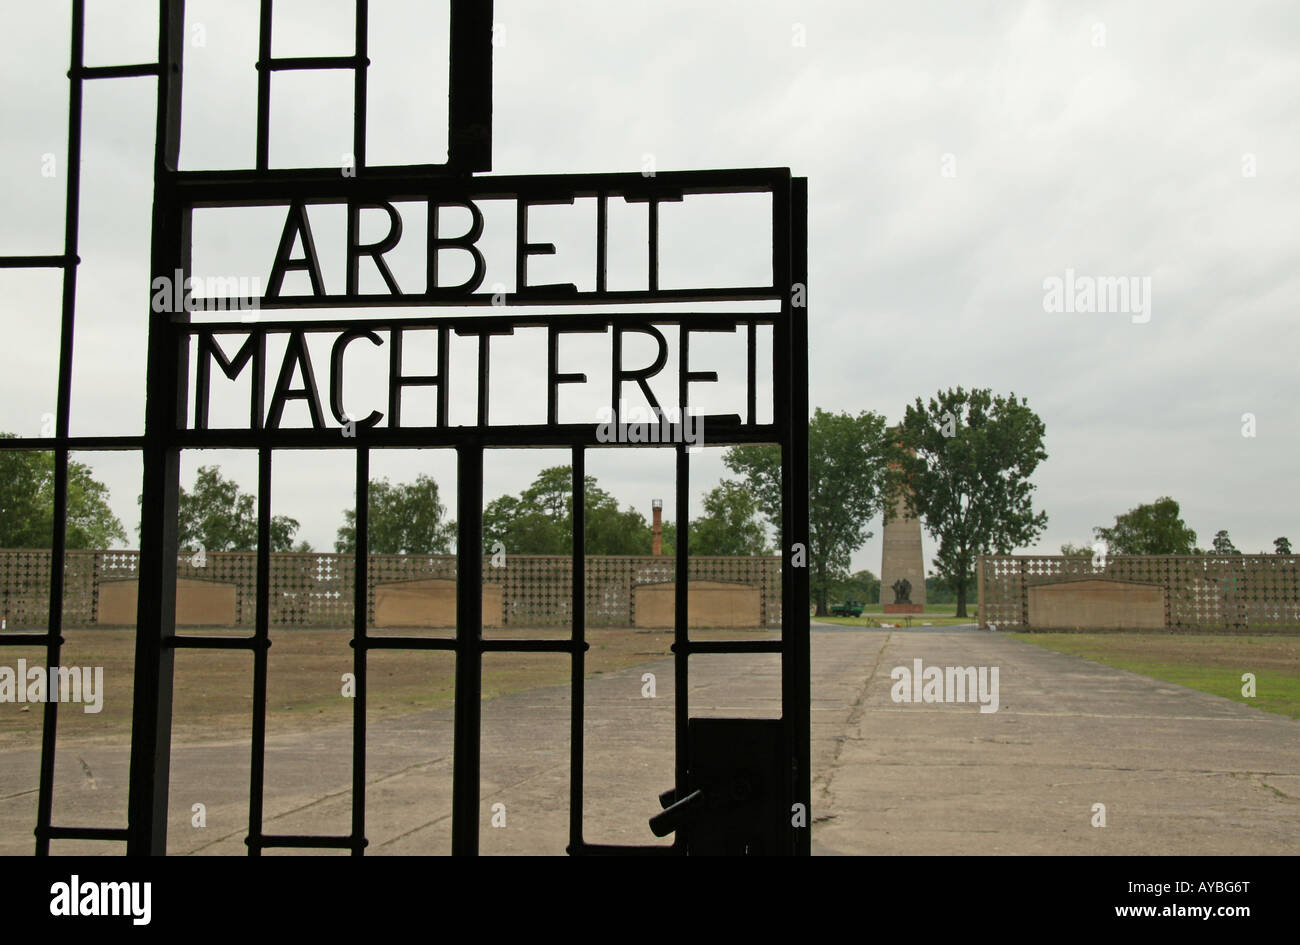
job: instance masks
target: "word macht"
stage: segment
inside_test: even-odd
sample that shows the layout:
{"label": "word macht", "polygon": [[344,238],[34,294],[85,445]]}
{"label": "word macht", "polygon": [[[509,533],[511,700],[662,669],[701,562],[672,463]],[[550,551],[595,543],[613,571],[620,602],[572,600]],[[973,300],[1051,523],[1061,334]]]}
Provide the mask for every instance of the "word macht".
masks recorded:
{"label": "word macht", "polygon": [[28,668],[26,659],[18,659],[16,668],[0,665],[0,703],[82,702],[85,714],[97,714],[103,709],[103,667],[75,667],[56,666],[47,674],[46,668],[38,665]]}
{"label": "word macht", "polygon": [[131,916],[135,926],[148,925],[151,920],[151,881],[82,883],[77,874],[72,874],[69,882],[55,882],[50,888],[51,895],[50,914],[56,916]]}
{"label": "word macht", "polygon": [[892,668],[890,675],[895,682],[891,689],[891,698],[896,703],[980,703],[979,713],[995,713],[999,707],[999,667],[942,667],[932,666],[924,667],[920,658],[913,660],[913,667],[899,666]]}

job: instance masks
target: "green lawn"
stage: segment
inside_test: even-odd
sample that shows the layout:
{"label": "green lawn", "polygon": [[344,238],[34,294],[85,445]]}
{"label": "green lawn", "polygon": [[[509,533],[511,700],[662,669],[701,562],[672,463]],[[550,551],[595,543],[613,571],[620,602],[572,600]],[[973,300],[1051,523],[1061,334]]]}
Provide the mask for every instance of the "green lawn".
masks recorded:
{"label": "green lawn", "polygon": [[[1123,631],[1106,633],[1014,633],[1007,636],[1045,647],[1250,705],[1265,711],[1300,719],[1300,636],[1273,636],[1200,635]],[[1254,673],[1257,693],[1253,698],[1242,695],[1244,673]]]}

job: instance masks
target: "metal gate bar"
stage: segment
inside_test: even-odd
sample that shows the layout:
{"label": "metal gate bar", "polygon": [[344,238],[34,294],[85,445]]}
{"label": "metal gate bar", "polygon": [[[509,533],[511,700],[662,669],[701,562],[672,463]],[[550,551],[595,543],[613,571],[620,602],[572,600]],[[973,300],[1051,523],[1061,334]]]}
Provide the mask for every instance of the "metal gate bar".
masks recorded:
{"label": "metal gate bar", "polygon": [[[48,668],[61,658],[68,463],[71,450],[141,450],[144,464],[128,827],[65,827],[51,824],[58,702],[45,702],[36,835],[36,854],[48,854],[51,839],[126,840],[129,854],[163,854],[166,849],[174,650],[246,649],[253,657],[248,854],[275,847],[365,850],[367,652],[371,649],[450,650],[456,658],[452,853],[477,853],[482,653],[489,652],[567,652],[571,667],[569,853],[672,854],[684,847],[591,845],[583,840],[585,613],[585,449],[598,445],[588,424],[559,424],[553,388],[546,426],[488,426],[486,361],[479,361],[479,428],[446,428],[449,333],[486,336],[499,328],[546,327],[549,368],[555,374],[558,331],[613,329],[616,347],[624,328],[679,324],[684,349],[691,330],[746,330],[746,416],[715,418],[715,444],[777,443],[782,455],[782,635],[779,641],[695,641],[689,636],[689,451],[675,445],[675,507],[679,531],[674,563],[674,786],[686,788],[689,658],[695,654],[781,653],[783,719],[792,756],[790,795],[809,812],[808,574],[793,564],[793,549],[807,544],[807,308],[793,296],[807,291],[807,183],[778,168],[670,173],[473,177],[490,166],[492,3],[452,0],[448,164],[370,169],[366,163],[368,1],[356,0],[355,50],[350,57],[272,57],[272,0],[260,0],[256,164],[247,171],[179,172],[184,0],[160,0],[157,63],[84,67],[85,0],[71,0],[66,230],[61,255],[0,256],[0,268],[60,268],[63,275],[55,436],[7,439],[4,449],[53,451],[55,463],[48,631],[0,635],[0,646],[45,645]],[[339,331],[339,322],[192,323],[187,311],[151,315],[147,357],[148,385],[144,436],[69,436],[76,288],[83,81],[133,76],[158,77],[150,276],[169,278],[190,272],[190,230],[195,207],[336,203],[355,203],[426,199],[434,182],[441,201],[514,198],[524,219],[528,204],[566,195],[597,198],[597,291],[584,293],[518,292],[511,301],[521,305],[744,300],[780,301],[780,312],[504,316],[364,319],[347,322],[352,330],[389,330],[398,368],[403,329],[435,328],[439,337],[439,375],[404,377],[404,386],[438,385],[438,427],[368,429],[364,444],[341,442],[336,431],[263,428],[265,338],[287,332]],[[347,837],[263,834],[270,599],[270,536],[273,453],[289,447],[355,450],[354,701],[351,828]],[[484,640],[482,636],[482,473],[485,448],[523,445],[566,447],[572,454],[572,625],[565,640]],[[455,447],[458,459],[457,625],[455,639],[367,636],[369,459],[371,448]],[[175,634],[178,462],[186,448],[255,449],[258,457],[258,538],[255,630],[250,638]],[[658,202],[688,193],[768,192],[772,201],[772,286],[665,290],[659,287]],[[270,169],[270,81],[273,72],[306,69],[353,69],[355,177],[333,168]],[[607,202],[612,195],[648,203],[648,289],[609,290],[605,270]],[[257,366],[248,430],[207,430],[209,356],[233,379],[243,369],[243,351],[232,363],[216,346],[216,335],[248,333],[248,356]],[[260,300],[263,308],[411,305],[491,305],[493,294],[473,291],[453,299],[364,295],[352,287],[328,298],[277,296]],[[756,423],[757,326],[772,326],[773,422]],[[196,339],[198,356],[194,427],[186,426],[189,351]],[[793,852],[809,853],[809,831],[795,830]],[[400,387],[389,407],[394,425],[400,411]],[[678,394],[685,410],[686,377]]]}
{"label": "metal gate bar", "polygon": [[[368,563],[369,547],[368,535],[369,519],[369,448],[360,447],[356,450],[355,495],[355,552],[354,635],[351,644],[354,650],[353,759],[351,853],[359,857],[367,844],[365,835],[366,761],[367,638],[367,594],[369,579]],[[359,40],[358,49],[363,48]]]}

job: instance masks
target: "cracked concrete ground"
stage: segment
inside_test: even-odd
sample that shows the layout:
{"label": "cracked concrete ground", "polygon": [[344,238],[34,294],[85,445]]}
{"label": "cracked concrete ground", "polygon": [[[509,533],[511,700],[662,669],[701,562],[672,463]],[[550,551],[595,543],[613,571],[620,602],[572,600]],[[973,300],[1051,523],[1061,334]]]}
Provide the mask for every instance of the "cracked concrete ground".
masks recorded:
{"label": "cracked concrete ground", "polygon": [[[897,631],[844,635],[814,633],[814,808],[825,820],[813,830],[817,852],[904,854],[1293,854],[1300,850],[1300,723],[1221,698],[1102,665],[995,634],[955,630],[920,633]],[[893,703],[890,670],[919,658],[928,666],[999,666],[1000,704],[996,713],[979,713],[977,705]],[[1105,827],[1093,827],[1095,804],[1104,804]]]}
{"label": "cracked concrete ground", "polygon": [[[1300,852],[1300,722],[994,634],[962,629],[866,630],[814,627],[812,650],[813,852],[824,854],[1279,854]],[[655,843],[646,819],[658,810],[657,793],[672,784],[672,663],[659,660],[586,681],[584,836],[588,842]],[[567,686],[521,692],[485,702],[482,729],[481,851],[485,853],[562,854],[568,838],[569,770],[569,691]],[[447,853],[450,849],[451,709],[370,723],[365,824],[371,854]],[[268,732],[264,823],[267,833],[347,834],[351,815],[351,730],[337,725],[302,734]],[[173,746],[169,852],[242,855],[248,820],[249,741],[243,736]],[[58,751],[54,821],[64,825],[125,826],[127,747],[69,743]],[[777,717],[780,704],[779,658],[698,656],[692,660],[691,714]],[[976,704],[893,703],[890,670],[919,658],[927,666],[997,666],[1000,685],[998,712],[980,713]],[[0,854],[31,853],[39,751],[26,749],[0,752]],[[118,853],[120,844],[59,841],[54,852]],[[646,672],[655,674],[656,698],[642,697]],[[1106,827],[1093,827],[1097,804],[1105,805]],[[193,825],[200,803],[206,826]]]}

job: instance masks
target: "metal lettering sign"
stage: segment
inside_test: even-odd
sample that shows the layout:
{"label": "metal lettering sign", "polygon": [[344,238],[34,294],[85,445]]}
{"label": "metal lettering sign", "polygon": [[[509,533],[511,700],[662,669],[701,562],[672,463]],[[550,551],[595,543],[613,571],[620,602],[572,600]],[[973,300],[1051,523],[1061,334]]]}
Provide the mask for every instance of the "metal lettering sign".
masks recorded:
{"label": "metal lettering sign", "polygon": [[[765,852],[808,853],[810,820],[807,535],[807,333],[806,182],[783,168],[567,175],[490,176],[492,3],[451,0],[448,161],[443,165],[373,166],[366,161],[368,2],[356,0],[354,52],[344,56],[283,58],[272,56],[272,0],[260,0],[255,166],[239,171],[179,171],[184,0],[159,0],[158,62],[133,66],[87,67],[81,62],[85,0],[72,0],[72,126],[78,129],[85,81],[146,75],[158,78],[145,431],[143,437],[81,438],[68,435],[69,351],[61,361],[59,414],[55,436],[11,441],[13,447],[56,451],[56,521],[65,510],[69,449],[138,449],[145,456],[128,828],[69,828],[51,823],[54,703],[47,706],[36,852],[56,838],[125,840],[129,854],[163,854],[166,846],[174,651],[239,647],[252,653],[254,710],[247,846],[251,855],[273,847],[365,850],[367,655],[376,649],[440,649],[456,654],[452,852],[472,854],[478,849],[481,663],[483,652],[548,652],[571,657],[570,853],[688,853],[680,835],[669,847],[602,847],[583,840],[583,762],[585,454],[588,448],[669,444],[675,451],[674,633],[676,766],[665,778],[681,798],[699,794],[688,767],[688,679],[692,655],[772,653],[781,657],[783,713],[774,757],[782,783],[762,795],[790,803],[780,823],[763,826]],[[351,830],[339,836],[282,836],[263,831],[272,467],[277,449],[348,449],[356,458],[353,782]],[[780,639],[725,642],[694,639],[688,628],[688,487],[693,437],[703,422],[711,444],[777,444],[782,463],[782,633]],[[551,446],[571,451],[573,519],[571,633],[566,639],[482,639],[483,450],[510,446]],[[367,519],[371,449],[439,446],[457,451],[457,599],[455,639],[370,635],[367,623]],[[180,451],[199,447],[255,451],[258,463],[257,624],[251,637],[176,635],[177,513]],[[661,279],[661,207],[709,194],[758,194],[770,201],[770,278],[742,285],[675,286]],[[354,75],[353,161],[349,167],[270,168],[271,84],[276,72],[339,69]],[[262,264],[266,282],[193,279],[196,215],[217,208],[271,208],[281,223],[280,239]],[[530,264],[557,251],[530,223],[531,209],[594,200],[594,262],[580,281],[542,282]],[[533,369],[543,388],[532,423],[497,420],[489,395],[495,343],[525,330],[543,333],[546,352]],[[691,398],[718,373],[690,351],[692,335],[728,333],[744,346],[744,409],[700,416]],[[604,336],[611,382],[599,418],[565,423],[560,408],[563,393],[591,383],[566,347],[577,334]],[[644,288],[612,286],[608,270],[610,208],[617,203],[645,205]],[[505,248],[484,241],[484,206],[491,201],[513,206],[516,238]],[[71,240],[63,257],[6,257],[4,266],[60,266],[75,285],[75,216],[70,216]],[[35,635],[58,662],[62,578],[52,581],[49,632]],[[388,362],[379,394],[349,367],[367,350]],[[235,423],[216,423],[213,404],[247,379]],[[414,368],[403,346],[416,334],[436,338],[436,353]],[[404,399],[421,387],[435,393],[433,413],[404,410]],[[650,385],[670,369],[676,374],[676,402],[663,402]],[[399,276],[389,260],[396,252],[420,254],[420,272]],[[626,392],[639,392],[652,408],[650,419],[626,414]],[[452,423],[458,396],[472,397],[472,423]],[[325,231],[318,213],[341,207],[342,231]],[[514,271],[512,286],[486,284],[489,270]],[[477,345],[473,358],[451,358],[454,339]],[[345,260],[340,271],[323,264],[325,241]],[[759,358],[759,332],[771,332],[770,357]],[[65,285],[65,334],[72,330],[71,290]],[[380,238],[363,238],[364,221],[380,221]],[[760,390],[771,388],[771,410],[762,410]],[[55,561],[63,555],[63,532],[56,528]],[[632,357],[631,339],[654,354]],[[678,348],[671,357],[665,329],[674,331]],[[464,372],[474,384],[452,384]]]}
{"label": "metal lettering sign", "polygon": [[[287,400],[302,400],[308,405],[313,429],[352,422],[359,428],[401,429],[402,392],[410,386],[433,386],[438,392],[438,427],[445,427],[449,394],[448,333],[479,338],[478,374],[485,378],[490,373],[492,339],[527,327],[547,330],[550,361],[537,367],[548,375],[546,425],[555,426],[559,385],[585,383],[586,375],[561,372],[557,366],[561,341],[566,334],[604,332],[612,338],[610,414],[619,423],[623,384],[636,384],[657,412],[663,408],[647,381],[665,368],[670,347],[658,325],[672,325],[684,332],[748,331],[747,416],[711,416],[710,424],[755,427],[757,393],[756,328],[778,325],[780,312],[500,316],[476,314],[436,318],[352,319],[308,323],[267,317],[282,310],[394,306],[522,306],[775,300],[800,292],[802,287],[784,288],[788,259],[771,259],[772,280],[764,285],[680,289],[660,284],[658,205],[698,193],[760,193],[772,197],[772,243],[790,212],[791,177],[781,170],[663,173],[649,181],[638,174],[473,179],[472,184],[418,178],[387,183],[382,198],[346,200],[344,182],[283,196],[284,226],[262,296],[194,296],[188,288],[189,279],[181,268],[154,279],[154,311],[172,313],[196,342],[197,376],[192,429],[207,430],[214,365],[229,380],[237,380],[247,368],[254,380],[248,427],[278,429]],[[572,203],[582,197],[596,200],[594,290],[583,292],[573,284],[530,284],[528,258],[555,253],[554,244],[529,242],[528,207]],[[615,290],[607,286],[607,208],[612,199],[648,204],[647,290]],[[518,221],[511,265],[517,277],[511,291],[480,291],[488,264],[478,243],[484,228],[478,202],[487,199],[512,201]],[[383,348],[390,354],[387,410],[370,409],[351,420],[343,401],[346,355],[355,342]],[[400,204],[416,199],[427,206],[427,237],[420,248],[427,265],[424,286],[401,287],[383,258],[405,239]],[[327,273],[321,263],[308,207],[334,203],[347,208],[346,274]],[[178,186],[177,195],[187,208],[247,206],[249,189],[228,185]],[[403,334],[417,331],[437,332],[440,355],[428,374],[402,374]],[[622,358],[623,338],[632,331],[652,338],[658,353],[649,365],[630,365]],[[439,262],[450,253],[463,253],[473,262],[470,278],[457,286],[441,284]],[[388,219],[387,235],[375,243],[359,243],[361,210],[382,212]],[[305,338],[315,333],[331,338],[327,384],[321,384]],[[688,337],[678,351],[678,375],[686,384],[716,381],[715,373],[691,368]],[[451,206],[467,211],[471,222],[466,232],[449,236],[439,230],[440,213]],[[360,271],[363,261],[382,277],[385,292],[359,292]],[[279,364],[266,364],[266,341],[269,334],[286,334],[289,339]],[[312,290],[309,294],[285,294],[285,276],[292,272],[305,272]],[[240,313],[237,322],[189,322],[194,313]],[[490,413],[484,386],[478,423],[489,426]],[[673,415],[688,414],[685,387]],[[265,188],[257,188],[259,203],[268,202]],[[260,313],[255,324],[246,317],[249,310]],[[767,424],[761,433],[770,439],[775,431]]]}

